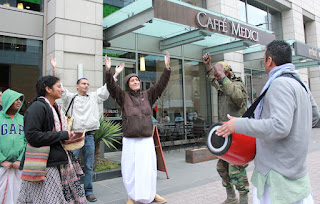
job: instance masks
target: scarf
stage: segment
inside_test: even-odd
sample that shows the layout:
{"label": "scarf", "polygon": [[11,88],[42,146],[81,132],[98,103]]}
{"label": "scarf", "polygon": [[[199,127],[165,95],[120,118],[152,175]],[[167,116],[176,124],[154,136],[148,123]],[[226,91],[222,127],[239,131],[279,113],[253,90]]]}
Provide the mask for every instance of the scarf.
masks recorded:
{"label": "scarf", "polygon": [[[295,66],[291,63],[287,63],[282,65],[274,67],[269,73],[269,78],[268,80],[264,86],[260,94],[261,95],[266,89],[270,87],[271,83],[284,72],[289,70],[291,71],[295,71]],[[257,106],[257,107],[255,111],[255,119],[259,119],[261,118],[261,114],[263,109],[263,97]]]}
{"label": "scarf", "polygon": [[[65,149],[68,159],[68,164],[60,165],[59,167],[62,186],[63,193],[66,200],[69,204],[87,203],[86,200],[85,194],[81,186],[79,178],[83,173],[83,172],[77,160],[74,155],[71,151],[66,151]],[[54,119],[54,131],[68,131],[67,119],[62,111],[60,106],[56,103],[53,104],[53,107],[50,103],[45,97],[41,97],[48,103],[52,110]]]}

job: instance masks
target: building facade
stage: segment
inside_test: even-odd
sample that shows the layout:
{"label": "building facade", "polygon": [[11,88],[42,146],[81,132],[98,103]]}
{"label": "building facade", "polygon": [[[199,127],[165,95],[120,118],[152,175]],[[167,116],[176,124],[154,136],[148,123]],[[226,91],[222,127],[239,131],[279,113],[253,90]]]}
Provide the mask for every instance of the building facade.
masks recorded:
{"label": "building facade", "polygon": [[[170,53],[172,73],[168,87],[155,104],[153,118],[154,124],[171,127],[191,124],[205,127],[217,121],[218,115],[217,92],[207,81],[205,68],[202,62],[202,55],[206,52],[210,53],[214,63],[223,60],[228,62],[237,76],[241,77],[246,84],[249,95],[248,104],[255,100],[267,79],[263,65],[263,56],[266,44],[275,39],[285,40],[291,44],[294,51],[294,62],[304,82],[308,84],[318,105],[320,105],[320,49],[320,2],[316,0],[304,2],[295,0],[147,0],[0,0],[0,89],[12,88],[25,94],[27,102],[31,102],[35,96],[35,83],[38,77],[52,72],[49,60],[50,54],[57,59],[57,74],[66,88],[70,91],[76,92],[75,86],[77,79],[84,76],[89,79],[91,91],[104,84],[104,71],[103,58],[105,54],[111,57],[113,67],[125,61],[125,68],[117,83],[124,88],[123,77],[132,72],[138,73],[141,79],[143,89],[147,89],[158,80],[164,68],[163,56],[166,50]],[[121,110],[113,99],[109,98],[101,108],[101,113],[114,120],[121,121]],[[186,134],[177,133],[179,142],[189,142]]]}

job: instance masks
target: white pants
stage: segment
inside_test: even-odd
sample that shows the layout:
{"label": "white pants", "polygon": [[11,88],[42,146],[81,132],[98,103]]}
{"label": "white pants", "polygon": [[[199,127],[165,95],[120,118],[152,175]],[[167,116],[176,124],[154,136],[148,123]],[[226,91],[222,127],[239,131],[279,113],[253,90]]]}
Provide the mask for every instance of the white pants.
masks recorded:
{"label": "white pants", "polygon": [[9,170],[1,166],[0,171],[0,203],[3,204],[12,204],[17,202],[17,198],[18,198],[21,185],[21,178],[20,178],[22,171],[17,169],[9,169]]}
{"label": "white pants", "polygon": [[[253,188],[253,204],[271,204],[270,188],[269,186],[265,186],[264,192],[261,198],[262,199],[258,199],[257,194],[257,189],[254,185]],[[314,204],[314,201],[311,193],[310,195],[302,200],[301,200],[297,202],[291,204]]]}
{"label": "white pants", "polygon": [[157,166],[155,148],[154,144],[153,137],[139,138],[128,138],[124,137],[122,143],[123,143],[121,163],[123,182],[126,189],[129,197],[135,201],[145,203],[150,203],[154,200],[156,192]]}

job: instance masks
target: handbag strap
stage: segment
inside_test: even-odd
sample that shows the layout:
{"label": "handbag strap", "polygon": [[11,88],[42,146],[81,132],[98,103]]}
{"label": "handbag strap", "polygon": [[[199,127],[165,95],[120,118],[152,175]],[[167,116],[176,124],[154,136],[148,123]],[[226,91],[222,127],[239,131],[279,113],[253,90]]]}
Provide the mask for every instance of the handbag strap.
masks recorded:
{"label": "handbag strap", "polygon": [[70,104],[69,104],[65,114],[66,117],[67,115],[69,110],[74,101],[75,97],[79,94],[75,94],[71,100]]}
{"label": "handbag strap", "polygon": [[[256,100],[247,110],[242,116],[243,117],[249,117],[247,118],[253,117],[253,114],[257,106],[261,100],[265,95],[267,91],[270,88],[268,87]],[[301,80],[300,80],[293,75],[294,74],[289,73],[285,73],[279,76],[280,77],[287,77],[292,78],[298,81],[303,87],[306,91],[308,94],[308,91],[306,87]]]}

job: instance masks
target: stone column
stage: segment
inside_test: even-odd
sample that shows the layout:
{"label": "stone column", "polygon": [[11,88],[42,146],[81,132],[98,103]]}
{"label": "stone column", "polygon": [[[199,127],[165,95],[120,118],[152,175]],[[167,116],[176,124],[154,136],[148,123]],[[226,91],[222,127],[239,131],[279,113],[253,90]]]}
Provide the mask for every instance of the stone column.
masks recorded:
{"label": "stone column", "polygon": [[69,91],[76,92],[76,82],[78,78],[77,69],[79,64],[83,64],[83,77],[88,78],[90,85],[90,90],[93,91],[97,88],[103,86],[103,47],[102,49],[103,31],[102,23],[103,21],[103,0],[48,0],[47,7],[48,14],[47,17],[47,35],[44,39],[47,44],[46,55],[47,73],[51,73],[51,67],[49,57],[51,55],[57,59],[57,76],[60,77],[63,84]]}
{"label": "stone column", "polygon": [[[306,43],[314,47],[320,47],[320,17],[316,16],[315,15],[315,20],[311,22],[306,23]],[[318,66],[319,67],[314,67],[309,69],[309,78],[310,88],[314,98],[318,106],[320,106],[320,67]]]}
{"label": "stone column", "polygon": [[[296,4],[292,3],[292,9],[285,11],[282,12],[282,16],[283,34],[283,39],[286,40],[296,40],[301,42],[305,42],[305,33],[304,29],[303,20],[302,7]],[[299,69],[299,73],[302,80],[307,84],[308,84],[308,70],[306,69]]]}

